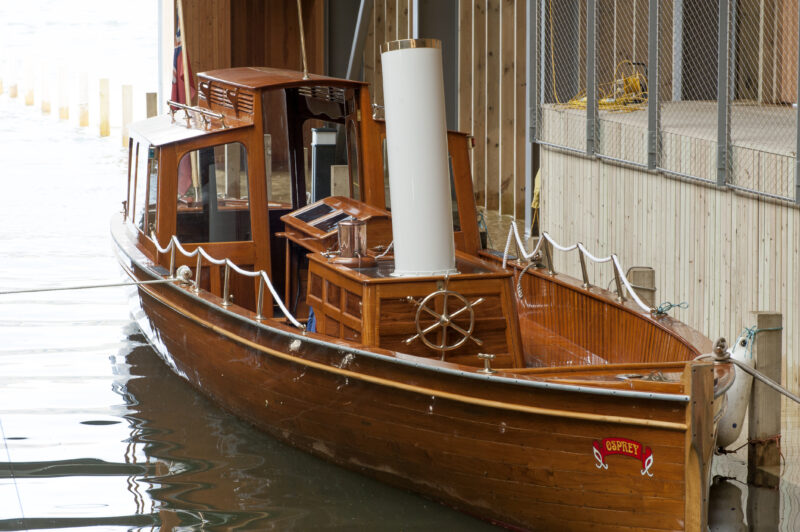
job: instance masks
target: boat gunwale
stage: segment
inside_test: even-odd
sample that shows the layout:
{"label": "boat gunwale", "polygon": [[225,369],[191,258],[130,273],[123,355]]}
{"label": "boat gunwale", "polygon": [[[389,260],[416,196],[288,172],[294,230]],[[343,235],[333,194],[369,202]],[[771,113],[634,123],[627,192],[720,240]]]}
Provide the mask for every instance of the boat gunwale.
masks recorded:
{"label": "boat gunwale", "polygon": [[[315,337],[317,333],[298,333],[275,319],[267,318],[262,322],[216,304],[212,301],[199,296],[177,284],[165,283],[182,295],[202,304],[216,312],[260,329],[266,330],[286,337],[348,354],[363,356],[373,359],[444,374],[486,382],[498,382],[532,388],[565,392],[617,397],[689,403],[690,395],[639,391],[556,383],[540,380],[515,378],[499,371],[494,374],[479,373],[477,368],[473,371],[444,367],[440,365],[418,362],[398,356],[393,356],[369,351],[341,343],[335,343]],[[143,271],[155,279],[164,278],[163,274],[139,260],[126,250],[119,238],[118,228],[132,229],[129,223],[117,219],[122,217],[118,212],[112,220],[112,237],[118,249]],[[129,246],[148,263],[155,264],[132,241]],[[134,279],[133,273],[122,265],[127,275]],[[298,357],[287,355],[303,362],[311,362]],[[140,287],[152,295],[151,290]],[[691,360],[684,363],[690,365]],[[444,362],[455,366],[456,364]]]}

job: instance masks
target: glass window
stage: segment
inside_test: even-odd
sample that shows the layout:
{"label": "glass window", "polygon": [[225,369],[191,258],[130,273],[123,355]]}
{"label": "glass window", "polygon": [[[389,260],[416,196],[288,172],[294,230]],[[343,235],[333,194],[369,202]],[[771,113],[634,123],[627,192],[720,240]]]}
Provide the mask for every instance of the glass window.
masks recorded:
{"label": "glass window", "polygon": [[352,199],[361,200],[361,194],[359,177],[358,140],[358,135],[356,125],[354,120],[347,120],[347,146],[349,173],[351,183]]}
{"label": "glass window", "polygon": [[264,122],[264,142],[266,177],[268,189],[268,200],[274,202],[292,204],[292,192],[289,159],[288,124],[286,110],[285,90],[273,90],[263,92]]}
{"label": "glass window", "polygon": [[136,190],[135,195],[134,222],[139,229],[148,236],[155,230],[157,190],[158,160],[158,148],[140,144],[136,148],[137,161],[134,181]]}
{"label": "glass window", "polygon": [[205,148],[186,153],[181,159],[178,166],[178,188],[176,233],[180,241],[187,243],[210,242],[245,241],[251,240],[250,210],[249,199],[246,148],[239,142]]}
{"label": "glass window", "polygon": [[130,160],[129,167],[128,196],[127,219],[134,222],[134,209],[137,179],[139,143],[135,142],[131,139],[131,149],[129,154]]}

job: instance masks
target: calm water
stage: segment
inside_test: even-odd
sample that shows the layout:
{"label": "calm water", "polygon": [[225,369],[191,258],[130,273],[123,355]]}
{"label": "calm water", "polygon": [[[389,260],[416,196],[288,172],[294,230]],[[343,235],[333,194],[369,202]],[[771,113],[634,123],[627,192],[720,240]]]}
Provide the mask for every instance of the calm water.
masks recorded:
{"label": "calm water", "polygon": [[[92,527],[130,529],[175,526],[206,528],[375,530],[456,529],[471,530],[492,529],[489,525],[406,492],[397,490],[328,464],[276,442],[208,402],[185,382],[173,375],[148,346],[129,316],[126,287],[97,290],[0,297],[0,530]],[[96,139],[94,130],[81,130],[54,120],[0,95],[0,159],[2,166],[0,205],[0,290],[122,280],[112,252],[107,223],[124,193],[125,154],[116,139]]]}

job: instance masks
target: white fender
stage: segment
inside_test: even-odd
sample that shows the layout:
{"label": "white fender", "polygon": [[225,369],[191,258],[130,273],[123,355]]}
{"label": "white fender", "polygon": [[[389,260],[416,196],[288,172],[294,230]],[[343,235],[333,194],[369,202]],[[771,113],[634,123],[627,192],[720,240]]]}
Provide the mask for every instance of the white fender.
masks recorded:
{"label": "white fender", "polygon": [[[726,411],[718,423],[717,447],[727,448],[736,441],[742,429],[742,425],[750,399],[752,386],[752,376],[735,366],[735,381],[727,392],[728,405]],[[730,352],[730,357],[744,363],[751,367],[755,367],[751,346],[753,339],[743,335],[739,337]]]}

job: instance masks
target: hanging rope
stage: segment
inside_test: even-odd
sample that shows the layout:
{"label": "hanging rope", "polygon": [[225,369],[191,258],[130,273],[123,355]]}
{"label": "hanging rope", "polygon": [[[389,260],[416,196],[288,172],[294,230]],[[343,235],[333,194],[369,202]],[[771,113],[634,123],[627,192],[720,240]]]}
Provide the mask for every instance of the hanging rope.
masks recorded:
{"label": "hanging rope", "polygon": [[687,309],[689,308],[689,303],[685,301],[680,303],[675,304],[668,301],[664,301],[657,308],[655,313],[658,315],[663,315],[667,314],[670,310],[674,308]]}

